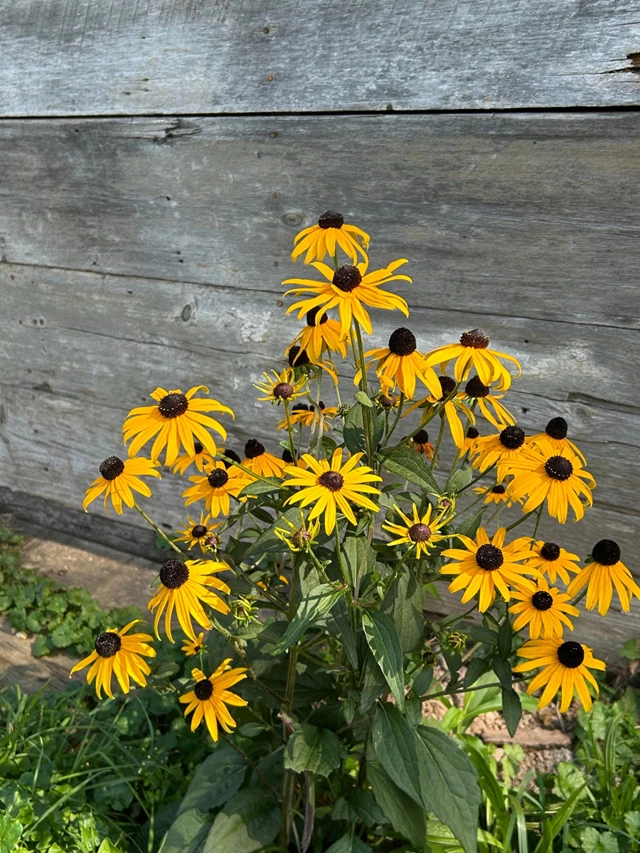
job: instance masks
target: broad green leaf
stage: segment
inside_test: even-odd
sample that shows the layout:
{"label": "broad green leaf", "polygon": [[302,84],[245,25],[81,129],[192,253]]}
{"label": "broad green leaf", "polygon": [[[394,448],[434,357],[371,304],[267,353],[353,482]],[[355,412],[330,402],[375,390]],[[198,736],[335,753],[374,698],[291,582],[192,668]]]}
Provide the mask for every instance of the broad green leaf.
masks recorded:
{"label": "broad green leaf", "polygon": [[498,632],[498,652],[501,658],[505,661],[510,657],[512,648],[512,641],[513,633],[511,624],[507,613],[507,617],[501,626]]}
{"label": "broad green leaf", "polygon": [[424,809],[396,785],[376,761],[368,760],[366,766],[368,780],[371,785],[376,800],[394,829],[418,849],[422,851],[425,841],[426,825]]}
{"label": "broad green leaf", "polygon": [[497,658],[495,658],[492,663],[492,667],[500,682],[504,690],[507,690],[512,688],[513,683],[511,666],[508,660]]}
{"label": "broad green leaf", "polygon": [[427,465],[420,454],[405,445],[400,445],[383,458],[382,465],[386,470],[399,476],[432,493],[439,494],[440,488]]}
{"label": "broad green leaf", "polygon": [[339,600],[326,617],[326,622],[327,630],[341,642],[344,647],[349,662],[354,669],[358,670],[359,664],[357,646],[348,611],[343,599]]}
{"label": "broad green leaf", "polygon": [[640,838],[640,811],[629,811],[625,814],[624,819],[625,828],[630,835],[635,838]]}
{"label": "broad green leaf", "polygon": [[393,782],[417,803],[423,805],[419,782],[420,770],[417,754],[417,738],[415,731],[395,707],[388,703],[377,705],[372,727],[372,740],[377,760]]}
{"label": "broad green leaf", "polygon": [[508,730],[511,737],[515,735],[517,729],[522,715],[522,707],[519,696],[512,688],[506,689],[502,689],[502,713]]}
{"label": "broad green leaf", "polygon": [[582,850],[585,853],[619,853],[619,847],[616,836],[611,832],[600,832],[592,827],[588,827],[580,833],[580,838],[582,845]]}
{"label": "broad green leaf", "polygon": [[373,403],[366,393],[360,390],[354,394],[356,400],[364,406],[368,408],[373,408]]}
{"label": "broad green leaf", "polygon": [[481,507],[461,522],[456,531],[456,533],[467,536],[473,539],[476,535],[478,529],[481,525],[483,517],[487,507]]}
{"label": "broad green leaf", "polygon": [[449,827],[461,843],[467,853],[474,853],[477,849],[477,832],[479,807],[482,799],[476,771],[467,755],[460,749],[452,738],[429,726],[422,726],[417,729],[418,759],[420,770],[420,788],[425,809],[432,812]]}
{"label": "broad green leaf", "polygon": [[244,487],[238,494],[238,498],[247,497],[255,497],[278,490],[282,487],[282,481],[272,477],[257,480]]}
{"label": "broad green leaf", "polygon": [[400,710],[403,710],[405,697],[404,688],[403,655],[399,637],[392,619],[386,613],[372,609],[362,611],[362,624],[367,642],[374,657],[383,674]]}
{"label": "broad green leaf", "polygon": [[466,689],[473,685],[479,678],[491,668],[491,659],[477,656],[471,660],[463,679],[463,686]]}
{"label": "broad green leaf", "polygon": [[298,772],[309,771],[323,776],[327,776],[340,765],[340,743],[335,734],[329,730],[311,725],[305,724],[295,730],[287,743],[284,760],[285,768]]}
{"label": "broad green leaf", "polygon": [[364,451],[366,446],[364,424],[363,408],[360,402],[349,409],[344,419],[343,438],[346,447],[352,453]]}
{"label": "broad green leaf", "polygon": [[347,834],[326,849],[325,853],[372,853],[371,847],[366,844],[353,832]]}
{"label": "broad green leaf", "polygon": [[121,848],[116,847],[113,843],[109,838],[102,839],[102,841],[98,849],[97,853],[122,853]]}
{"label": "broad green leaf", "polygon": [[179,814],[191,809],[196,808],[205,813],[222,805],[235,794],[242,784],[247,769],[247,765],[242,756],[230,747],[223,744],[205,759],[197,768],[190,783],[179,809]]}
{"label": "broad green leaf", "polygon": [[412,686],[413,691],[419,696],[423,696],[429,689],[433,680],[434,673],[433,666],[429,667],[425,666],[418,674],[415,679]]}
{"label": "broad green leaf", "polygon": [[400,575],[387,593],[380,609],[392,619],[399,637],[402,651],[406,654],[412,651],[423,641],[424,627],[424,614],[423,610],[424,596],[422,585],[417,582],[415,575],[407,570]]}
{"label": "broad green leaf", "polygon": [[302,600],[294,617],[287,628],[284,635],[271,652],[272,655],[277,655],[282,653],[297,642],[304,634],[306,630],[326,615],[344,594],[345,590],[337,590],[329,584],[323,584]]}
{"label": "broad green leaf", "polygon": [[366,537],[360,536],[349,535],[345,537],[342,547],[342,550],[346,558],[351,584],[354,588],[361,583],[366,575],[374,571],[375,567],[375,553],[369,545]]}
{"label": "broad green leaf", "polygon": [[23,828],[22,824],[8,815],[0,815],[0,853],[11,853],[14,849],[21,836]]}
{"label": "broad green leaf", "polygon": [[261,787],[256,786],[242,790],[226,803],[215,819],[203,848],[203,853],[220,853],[225,850],[231,853],[252,853],[271,843],[280,830],[281,814],[280,808],[268,791]]}
{"label": "broad green leaf", "polygon": [[445,492],[448,494],[456,494],[467,486],[468,486],[473,478],[473,471],[471,467],[467,467],[456,470],[448,480],[445,487]]}
{"label": "broad green leaf", "polygon": [[199,853],[202,843],[206,837],[211,825],[211,820],[209,816],[197,809],[191,809],[180,814],[172,824],[161,845],[159,853]]}
{"label": "broad green leaf", "polygon": [[368,651],[364,666],[364,670],[360,694],[359,711],[363,715],[369,712],[375,702],[388,686],[382,673],[371,652]]}

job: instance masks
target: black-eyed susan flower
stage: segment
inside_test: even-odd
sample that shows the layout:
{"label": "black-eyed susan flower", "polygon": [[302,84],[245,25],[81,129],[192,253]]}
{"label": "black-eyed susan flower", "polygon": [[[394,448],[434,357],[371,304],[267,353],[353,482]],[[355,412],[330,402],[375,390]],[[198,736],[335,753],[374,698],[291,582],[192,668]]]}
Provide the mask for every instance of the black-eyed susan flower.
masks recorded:
{"label": "black-eyed susan flower", "polygon": [[492,390],[490,386],[483,384],[478,376],[474,376],[466,383],[463,394],[472,401],[476,402],[482,414],[495,428],[500,430],[509,425],[514,425],[516,421],[515,417],[511,414],[501,402],[505,394],[491,394]]}
{"label": "black-eyed susan flower", "polygon": [[332,210],[328,210],[318,218],[318,223],[299,232],[294,239],[294,248],[291,254],[292,260],[296,261],[301,254],[306,252],[305,263],[308,264],[314,260],[322,261],[327,254],[334,258],[339,246],[355,265],[359,254],[365,259],[370,238],[368,234],[356,226],[344,223],[344,219],[342,214]]}
{"label": "black-eyed susan flower", "polygon": [[144,633],[128,634],[129,630],[141,620],[134,620],[120,630],[110,629],[98,635],[94,644],[94,651],[71,669],[70,675],[88,666],[87,683],[91,684],[95,680],[96,695],[101,698],[102,690],[113,699],[111,684],[113,675],[115,675],[124,693],[129,693],[132,680],[142,687],[146,686],[146,677],[150,672],[150,668],[144,657],[155,657],[156,652],[149,643],[154,639],[149,635]]}
{"label": "black-eyed susan flower", "polygon": [[586,460],[583,453],[580,450],[572,441],[567,438],[568,428],[568,423],[563,417],[555,417],[548,422],[544,431],[530,437],[528,441],[534,444],[543,444],[551,448],[555,453],[560,453],[567,448],[570,452],[579,457],[583,465],[586,465]]}
{"label": "black-eyed susan flower", "polygon": [[506,528],[502,527],[498,529],[490,541],[485,528],[479,528],[475,540],[460,534],[455,535],[464,545],[466,549],[456,548],[446,549],[441,554],[456,561],[445,565],[440,571],[444,575],[458,575],[449,585],[449,591],[453,593],[466,589],[461,600],[464,604],[479,593],[479,612],[485,612],[496,598],[496,588],[505,600],[509,601],[511,596],[509,584],[516,584],[527,589],[534,589],[534,583],[523,575],[539,576],[539,571],[527,564],[522,563],[531,556],[529,537],[522,537],[505,545]]}
{"label": "black-eyed susan flower", "polygon": [[533,669],[542,668],[529,684],[527,690],[529,695],[544,686],[538,705],[539,709],[545,708],[562,688],[562,696],[560,711],[564,714],[568,709],[576,692],[585,710],[591,711],[592,701],[587,685],[588,681],[598,694],[598,684],[589,669],[605,670],[605,663],[593,657],[592,650],[586,646],[573,641],[563,641],[562,636],[547,639],[529,640],[517,651],[517,655],[527,660],[514,667],[514,672],[527,672]]}
{"label": "black-eyed susan flower", "polygon": [[567,591],[570,596],[576,595],[588,584],[586,599],[586,609],[593,610],[597,604],[599,614],[605,615],[610,608],[614,586],[618,595],[622,609],[627,613],[630,609],[631,596],[635,596],[640,599],[640,589],[627,566],[620,561],[621,553],[619,545],[613,540],[604,539],[597,542],[591,553],[592,561],[586,565],[572,581]]}
{"label": "black-eyed susan flower", "polygon": [[394,280],[412,281],[407,275],[395,274],[395,270],[405,263],[407,259],[398,259],[382,269],[367,273],[368,261],[364,261],[355,265],[344,265],[335,270],[322,263],[316,262],[312,265],[325,277],[326,281],[320,282],[310,279],[296,278],[286,280],[282,283],[300,285],[289,290],[285,295],[293,294],[306,297],[287,308],[287,314],[297,310],[299,320],[306,313],[317,307],[325,311],[337,308],[339,312],[342,336],[346,336],[349,332],[353,317],[361,325],[368,334],[373,333],[370,318],[365,306],[389,310],[398,309],[408,316],[408,306],[403,298],[391,292],[381,289],[381,285]]}
{"label": "black-eyed susan flower", "polygon": [[294,368],[301,368],[311,364],[309,357],[305,350],[296,345],[297,346],[291,346],[287,351],[287,357],[289,365]]}
{"label": "black-eyed susan flower", "polygon": [[332,319],[318,308],[314,308],[306,314],[306,326],[301,330],[292,343],[285,351],[285,355],[288,355],[295,346],[307,355],[309,361],[317,365],[321,363],[324,355],[333,352],[339,353],[342,358],[346,358],[347,346],[347,338],[342,334],[340,322]]}
{"label": "black-eyed susan flower", "polygon": [[156,469],[158,464],[146,458],[130,458],[123,461],[115,456],[110,456],[99,465],[100,476],[93,481],[87,490],[83,502],[83,508],[85,512],[90,504],[97,498],[104,493],[104,507],[107,511],[107,502],[109,498],[117,514],[122,514],[122,503],[133,508],[135,501],[133,490],[148,498],[152,495],[149,486],[139,477],[144,476],[152,476],[160,478],[161,474]]}
{"label": "black-eyed susan flower", "polygon": [[225,439],[226,431],[218,421],[204,413],[209,412],[227,413],[234,417],[231,409],[212,399],[195,398],[195,394],[201,390],[208,394],[208,388],[204,385],[191,387],[184,395],[180,389],[167,391],[159,386],[150,396],[157,401],[156,405],[137,407],[130,411],[123,426],[123,433],[125,445],[132,439],[128,452],[130,456],[135,456],[140,449],[155,436],[150,454],[152,461],[156,461],[165,447],[165,465],[172,465],[178,457],[181,445],[190,457],[196,456],[194,443],[196,439],[215,457],[217,449],[216,442],[207,429],[212,429]]}
{"label": "black-eyed susan flower", "polygon": [[414,450],[424,456],[429,460],[433,458],[434,452],[434,447],[430,442],[428,432],[424,429],[420,429],[415,434],[411,440],[410,443]]}
{"label": "black-eyed susan flower", "polygon": [[194,463],[198,471],[203,472],[209,467],[213,466],[214,458],[209,451],[205,449],[201,442],[194,440],[194,446],[195,454],[192,456],[188,454],[184,454],[178,457],[172,469],[173,473],[184,475],[187,469]]}
{"label": "black-eyed susan flower", "polygon": [[479,328],[462,333],[459,344],[449,344],[438,348],[427,355],[427,363],[432,366],[440,365],[444,371],[449,361],[455,359],[454,375],[457,382],[464,382],[473,366],[484,385],[491,386],[495,381],[497,390],[508,390],[512,379],[511,375],[500,360],[506,360],[514,364],[517,369],[517,377],[521,372],[521,366],[515,358],[507,354],[489,349],[490,340]]}
{"label": "black-eyed susan flower", "polygon": [[377,513],[379,507],[366,494],[379,495],[380,491],[369,484],[382,479],[367,466],[357,466],[363,454],[357,452],[342,465],[343,450],[339,448],[334,451],[330,464],[324,459],[318,461],[307,453],[302,457],[309,467],[306,471],[295,467],[287,467],[284,472],[290,479],[283,484],[287,487],[301,487],[300,491],[289,497],[286,503],[300,503],[302,507],[313,505],[308,517],[310,522],[324,514],[324,526],[327,534],[331,534],[335,527],[337,509],[353,524],[358,524],[351,505],[359,506]]}
{"label": "black-eyed susan flower", "polygon": [[417,408],[425,408],[444,403],[443,409],[453,440],[457,447],[461,449],[464,443],[464,428],[460,416],[459,411],[472,422],[475,420],[473,413],[464,403],[464,396],[460,394],[453,394],[457,385],[454,379],[445,375],[437,375],[438,391],[415,403],[406,410],[405,417]]}
{"label": "black-eyed susan flower", "polygon": [[528,445],[518,456],[508,459],[509,473],[513,473],[512,492],[515,499],[527,497],[522,509],[526,513],[540,506],[546,499],[548,514],[564,524],[567,520],[569,505],[573,510],[576,522],[584,516],[585,507],[591,507],[593,502],[592,491],[596,484],[592,475],[583,469],[581,460],[566,447],[558,454],[549,447]]}
{"label": "black-eyed susan flower", "polygon": [[[324,432],[332,428],[330,421],[334,419],[338,411],[336,407],[326,407],[323,401],[319,401],[318,405],[295,404],[292,408],[290,415],[290,422],[291,426],[298,425],[311,428],[314,433],[321,421]],[[287,423],[286,418],[278,422],[277,429],[281,430],[287,428]]]}
{"label": "black-eyed susan flower", "polygon": [[442,512],[431,521],[433,506],[429,505],[425,513],[421,516],[416,505],[412,505],[412,519],[406,515],[394,503],[394,510],[401,518],[404,524],[398,524],[391,522],[382,523],[382,528],[396,537],[389,542],[389,546],[404,544],[408,545],[410,549],[415,547],[415,555],[418,559],[427,554],[437,542],[450,537],[437,532],[447,523],[450,513]]}
{"label": "black-eyed susan flower", "polygon": [[[263,477],[281,477],[285,464],[282,460],[267,452],[263,444],[256,439],[249,439],[245,445],[245,457],[242,463],[244,467]],[[243,472],[245,477],[250,478],[249,473]]]}
{"label": "black-eyed susan flower", "polygon": [[480,435],[480,434],[476,427],[471,427],[467,428],[462,445],[460,449],[462,455],[467,453],[472,454],[475,448],[476,442]]}
{"label": "black-eyed susan flower", "polygon": [[295,378],[293,368],[287,368],[279,374],[275,371],[272,371],[273,376],[271,378],[266,371],[263,375],[266,381],[262,382],[254,383],[255,387],[267,396],[257,398],[261,401],[268,401],[275,404],[279,404],[288,401],[292,401],[300,397],[305,393],[306,377]]}
{"label": "black-eyed susan flower", "polygon": [[513,630],[518,631],[528,626],[530,639],[557,637],[562,637],[565,625],[572,631],[574,626],[568,615],[579,617],[579,610],[570,603],[570,596],[566,593],[560,593],[557,587],[550,587],[545,578],[538,578],[536,590],[526,589],[515,589],[511,590],[511,597],[518,602],[509,608],[509,612],[518,615],[513,624]]}
{"label": "black-eyed susan flower", "polygon": [[295,465],[302,468],[307,468],[306,464],[302,458],[295,460],[292,454],[289,449],[285,448],[284,447],[281,457],[283,461],[286,465]]}
{"label": "black-eyed susan flower", "polygon": [[184,562],[170,558],[162,564],[159,572],[160,584],[148,607],[154,613],[154,632],[159,637],[158,628],[161,617],[165,612],[165,631],[170,642],[174,642],[171,627],[172,617],[175,611],[181,628],[190,639],[196,639],[191,619],[207,630],[212,628],[212,624],[202,605],[206,605],[223,614],[229,613],[229,606],[209,587],[229,595],[230,588],[214,575],[220,572],[229,571],[227,563],[208,560],[188,560]]}
{"label": "black-eyed susan flower", "polygon": [[[497,464],[496,478],[498,483],[502,482],[512,471],[513,464],[526,450],[524,430],[520,426],[513,425],[503,428],[500,433],[476,439],[472,453],[472,466],[483,472]],[[516,495],[513,491],[511,496],[515,499],[521,498],[522,494]]]}
{"label": "black-eyed susan flower", "polygon": [[[424,355],[418,352],[416,338],[412,331],[404,327],[395,330],[390,336],[387,347],[374,349],[365,353],[365,358],[371,358],[365,369],[373,362],[377,360],[376,371],[383,393],[393,392],[397,386],[408,400],[414,396],[417,378],[435,395],[440,395],[440,384],[434,369],[426,366]],[[360,385],[362,371],[358,370],[354,378],[354,384]]]}
{"label": "black-eyed susan flower", "polygon": [[300,515],[300,520],[297,525],[288,520],[285,516],[280,519],[281,526],[276,527],[274,530],[276,537],[286,544],[290,551],[295,553],[301,551],[308,551],[311,546],[317,539],[320,529],[320,525],[319,521],[307,522],[301,509],[299,509]]}
{"label": "black-eyed susan flower", "polygon": [[221,522],[215,523],[211,521],[212,516],[201,511],[199,521],[195,521],[191,516],[187,516],[187,523],[185,527],[179,530],[180,536],[175,538],[174,542],[184,542],[188,543],[188,550],[191,550],[197,543],[204,554],[211,548],[210,540],[214,530],[220,526]]}
{"label": "black-eyed susan flower", "polygon": [[492,503],[498,505],[503,504],[510,508],[514,502],[511,495],[509,485],[498,483],[491,486],[473,488],[473,492],[479,495],[484,495],[484,504],[488,505]]}
{"label": "black-eyed susan flower", "polygon": [[192,669],[192,676],[196,682],[194,689],[179,697],[179,702],[187,704],[184,714],[186,718],[192,711],[191,728],[192,733],[204,719],[213,741],[218,741],[218,725],[228,734],[237,726],[226,706],[245,707],[248,702],[228,689],[246,678],[246,668],[230,668],[231,659],[226,659],[222,663],[208,679],[199,669]]}
{"label": "black-eyed susan flower", "polygon": [[187,657],[194,656],[202,651],[204,647],[204,632],[202,632],[193,639],[188,638],[184,640],[181,650]]}
{"label": "black-eyed susan flower", "polygon": [[224,462],[216,461],[215,466],[209,473],[203,476],[196,475],[189,477],[189,481],[195,483],[181,494],[185,499],[185,507],[199,500],[204,500],[207,511],[214,519],[221,515],[229,516],[230,508],[230,497],[236,498],[245,486],[252,482],[251,478],[240,469],[234,466],[227,467]]}
{"label": "black-eyed susan flower", "polygon": [[575,564],[581,560],[579,556],[570,552],[553,542],[538,540],[532,547],[532,556],[528,562],[539,570],[551,583],[555,583],[558,576],[567,586],[570,582],[569,572],[578,573],[581,568]]}

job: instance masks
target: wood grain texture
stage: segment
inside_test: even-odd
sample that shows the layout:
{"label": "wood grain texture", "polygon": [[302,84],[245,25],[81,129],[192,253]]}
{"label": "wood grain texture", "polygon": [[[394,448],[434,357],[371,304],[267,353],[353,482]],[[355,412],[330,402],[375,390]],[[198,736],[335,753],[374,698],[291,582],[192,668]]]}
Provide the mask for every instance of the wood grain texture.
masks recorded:
{"label": "wood grain texture", "polygon": [[634,58],[640,48],[640,3],[614,0],[559,0],[535,4],[525,0],[393,0],[301,2],[297,0],[162,0],[17,0],[5,5],[0,40],[0,114],[7,116],[221,113],[473,109],[631,105],[639,102],[640,80]]}

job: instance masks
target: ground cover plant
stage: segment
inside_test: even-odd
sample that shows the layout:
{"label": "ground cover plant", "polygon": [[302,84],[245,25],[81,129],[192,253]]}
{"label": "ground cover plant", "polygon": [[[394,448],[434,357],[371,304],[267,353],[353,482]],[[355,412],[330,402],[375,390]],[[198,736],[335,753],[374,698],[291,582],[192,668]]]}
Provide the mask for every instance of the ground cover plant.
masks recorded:
{"label": "ground cover plant", "polygon": [[[494,689],[510,732],[519,726],[524,685],[542,709],[557,697],[562,713],[576,700],[589,712],[605,664],[580,639],[580,606],[607,616],[614,594],[625,612],[640,592],[615,542],[603,532],[577,555],[563,548],[563,526],[569,519],[580,520],[592,505],[595,482],[564,418],[555,416],[539,434],[526,435],[504,400],[521,370],[516,358],[492,347],[490,337],[477,327],[425,352],[411,327],[398,326],[384,347],[367,349],[363,340],[374,332],[369,308],[410,314],[396,282],[411,282],[401,258],[375,269],[369,262],[369,236],[330,210],[295,239],[294,253],[312,269],[284,282],[294,300],[287,310],[303,322],[285,352],[286,365],[256,384],[261,402],[281,407],[280,433],[267,449],[260,436],[249,439],[240,454],[226,443],[226,426],[234,412],[199,383],[187,390],[156,387],[150,405],[132,408],[122,427],[126,451],[116,446],[85,493],[85,510],[100,496],[118,512],[137,510],[173,551],[161,566],[152,598],[153,633],[132,620],[97,633],[92,653],[76,665],[101,697],[147,684],[160,643],[175,643],[174,619],[187,637],[182,650],[194,661],[188,677],[169,675],[162,689],[176,693],[195,734],[219,742],[216,759],[196,774],[189,796],[195,804],[181,813],[164,843],[163,852],[230,850],[369,851],[443,849],[512,849],[515,831],[521,850],[527,842],[525,787],[509,813],[475,749],[421,714],[423,699]],[[161,465],[187,480],[184,496],[189,515],[176,538],[167,537],[141,504],[162,474]],[[468,608],[436,623],[423,618],[424,595],[445,585]],[[538,821],[537,851],[562,849],[564,825],[575,801]],[[558,522],[556,542],[536,538],[543,511]],[[636,808],[636,790],[624,796],[625,815]],[[436,677],[434,663],[444,659],[449,674]],[[440,842],[433,839],[434,820],[442,830]]]}

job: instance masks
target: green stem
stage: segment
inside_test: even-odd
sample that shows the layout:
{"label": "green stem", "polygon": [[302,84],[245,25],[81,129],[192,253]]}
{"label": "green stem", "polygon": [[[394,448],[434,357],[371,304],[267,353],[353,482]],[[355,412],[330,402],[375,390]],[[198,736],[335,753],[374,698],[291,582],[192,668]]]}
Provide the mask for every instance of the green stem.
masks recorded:
{"label": "green stem", "polygon": [[587,593],[588,589],[588,584],[586,584],[582,591],[578,594],[578,596],[570,603],[574,606],[578,606],[576,605],[584,598]]}
{"label": "green stem", "polygon": [[[457,688],[448,689],[433,693],[427,693],[421,698],[428,699],[438,698],[447,695],[452,695],[456,693],[466,693],[477,690],[484,689],[489,689],[495,687],[500,687],[502,686],[500,682],[494,682],[489,684],[475,685],[465,689]],[[517,680],[523,680],[522,678]]]}
{"label": "green stem", "polygon": [[293,460],[294,465],[297,461],[297,452],[294,440],[289,408],[290,404],[290,400],[284,400],[284,404],[286,424],[288,435],[289,436],[290,450]]}
{"label": "green stem", "polygon": [[221,454],[219,458],[223,461],[228,463],[233,466],[238,468],[248,474],[253,480],[257,480],[268,483],[269,479],[237,462]]}
{"label": "green stem", "polygon": [[[352,345],[357,364],[360,370],[360,389],[369,397],[369,393],[363,343],[360,325],[354,317],[353,322],[357,343],[357,354],[353,345],[353,334],[352,337]],[[369,466],[373,467],[374,447],[372,414],[372,409],[367,406],[363,406],[363,412],[367,458],[367,462]]]}
{"label": "green stem", "polygon": [[539,505],[537,518],[533,532],[532,536],[535,539],[541,519],[542,514],[544,505],[544,502]]}
{"label": "green stem", "polygon": [[537,508],[532,510],[524,515],[518,520],[507,527],[506,530],[507,532],[513,529],[528,519],[532,514],[536,512]]}
{"label": "green stem", "polygon": [[401,417],[405,399],[404,391],[401,394],[397,412],[393,423],[386,437],[385,442],[385,447],[388,446],[389,441],[399,422]]}
{"label": "green stem", "polygon": [[138,504],[134,502],[134,507],[147,522],[165,541],[169,546],[183,558],[185,558],[185,555],[155,522],[144,512]]}
{"label": "green stem", "polygon": [[458,495],[465,491],[487,475],[491,471],[496,467],[496,462],[490,466],[483,472],[473,479],[465,486],[458,491],[457,494]]}
{"label": "green stem", "polygon": [[337,559],[341,574],[345,583],[349,589],[351,589],[350,578],[346,567],[344,561],[341,549],[341,544],[338,525],[337,523],[334,529],[335,533],[335,546]]}

